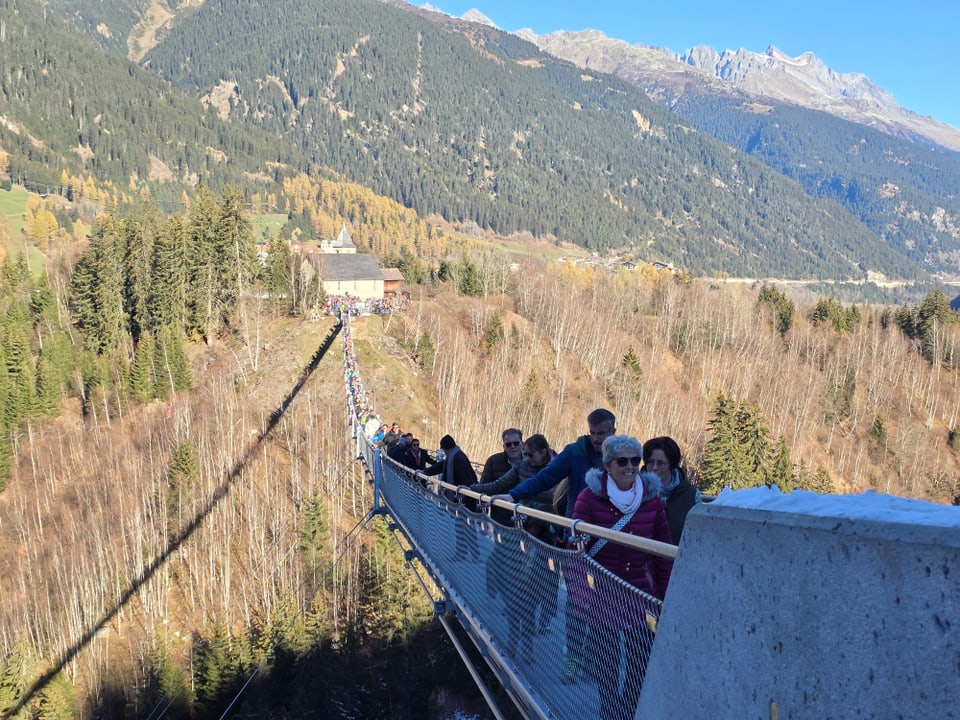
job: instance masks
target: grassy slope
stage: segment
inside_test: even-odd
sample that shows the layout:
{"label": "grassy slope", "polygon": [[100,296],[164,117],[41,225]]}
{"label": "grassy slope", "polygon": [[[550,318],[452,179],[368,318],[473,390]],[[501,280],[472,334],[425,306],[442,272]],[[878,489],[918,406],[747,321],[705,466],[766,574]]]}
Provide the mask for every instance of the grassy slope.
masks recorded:
{"label": "grassy slope", "polygon": [[0,190],[0,214],[4,218],[10,233],[11,244],[6,247],[8,251],[11,246],[18,247],[23,236],[24,214],[30,193],[17,186],[9,191]]}
{"label": "grassy slope", "polygon": [[255,238],[259,242],[265,238],[267,233],[277,234],[287,222],[287,215],[280,213],[266,213],[253,215],[250,218]]}
{"label": "grassy slope", "polygon": [[29,264],[33,272],[37,273],[43,267],[44,258],[41,252],[30,243],[25,242],[24,230],[24,216],[28,199],[32,194],[21,188],[15,187],[8,191],[0,190],[0,212],[9,234],[0,233],[0,257],[16,257],[18,253],[26,252]]}

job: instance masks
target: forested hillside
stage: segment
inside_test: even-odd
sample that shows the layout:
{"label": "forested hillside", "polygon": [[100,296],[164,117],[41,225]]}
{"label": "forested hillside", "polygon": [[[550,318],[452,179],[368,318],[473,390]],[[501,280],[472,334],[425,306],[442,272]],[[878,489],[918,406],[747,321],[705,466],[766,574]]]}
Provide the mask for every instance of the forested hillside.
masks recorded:
{"label": "forested hillside", "polygon": [[913,276],[914,272],[836,205],[810,200],[798,186],[706,136],[686,130],[634,88],[611,77],[582,72],[543,53],[519,38],[483,27],[470,37],[374,1],[312,3],[293,0],[265,7],[219,0],[207,3],[145,56],[146,64],[180,88],[210,98],[226,91],[225,117],[262,126],[285,137],[315,160],[406,204],[424,215],[436,213],[455,221],[471,220],[505,235],[523,229],[597,249],[639,244],[648,255],[673,261],[698,273],[722,268],[733,274],[815,276],[829,266],[831,275],[863,276],[855,257],[886,274]]}
{"label": "forested hillside", "polygon": [[[692,125],[763,161],[771,168],[799,181],[809,195],[835,200],[897,250],[929,270],[950,277],[958,275],[957,254],[960,244],[960,156],[919,137],[914,143],[876,130],[871,125],[844,120],[828,113],[778,101],[765,93],[755,94],[741,90],[681,62],[663,49],[631,45],[593,30],[537,36],[524,34],[549,53],[595,71],[609,72],[631,83]],[[883,124],[883,116],[860,107],[871,121]],[[833,102],[837,98],[812,96],[810,101]],[[776,86],[774,71],[767,81]]]}
{"label": "forested hillside", "polygon": [[925,148],[832,116],[781,103],[771,103],[760,108],[717,96],[684,96],[673,106],[674,111],[698,128],[759,159],[789,177],[796,179],[811,196],[833,199],[880,236],[898,252],[926,268],[954,278],[960,275],[960,158]]}
{"label": "forested hillside", "polygon": [[166,212],[185,208],[185,196],[191,196],[200,183],[218,190],[228,184],[243,186],[248,194],[275,188],[282,171],[292,171],[308,165],[301,154],[291,152],[267,134],[221,122],[214,113],[205,112],[201,104],[180,94],[151,74],[87,41],[59,17],[36,2],[2,0],[4,41],[0,41],[0,98],[4,107],[0,130],[1,168],[13,182],[41,194],[60,194],[71,200],[81,198],[89,187],[97,188],[95,201],[110,207],[148,193]]}
{"label": "forested hillside", "polygon": [[9,20],[7,34],[25,37],[25,43],[0,43],[7,79],[0,87],[9,108],[0,143],[8,152],[11,177],[41,191],[65,192],[62,172],[112,183],[116,195],[148,192],[166,209],[180,208],[199,182],[217,189],[230,182],[244,188],[247,195],[270,192],[291,169],[351,178],[426,215],[438,214],[455,223],[468,221],[503,234],[522,230],[596,249],[633,246],[647,258],[668,260],[696,272],[767,276],[862,278],[868,269],[894,277],[924,276],[924,271],[890,249],[836,203],[810,199],[798,185],[711,138],[683,127],[631,86],[604,75],[580,72],[517,38],[487,29],[470,38],[378,2],[289,3],[268,8],[208,2],[188,17],[143,59],[146,66],[206,103],[206,110],[65,26],[54,14],[29,1]]}

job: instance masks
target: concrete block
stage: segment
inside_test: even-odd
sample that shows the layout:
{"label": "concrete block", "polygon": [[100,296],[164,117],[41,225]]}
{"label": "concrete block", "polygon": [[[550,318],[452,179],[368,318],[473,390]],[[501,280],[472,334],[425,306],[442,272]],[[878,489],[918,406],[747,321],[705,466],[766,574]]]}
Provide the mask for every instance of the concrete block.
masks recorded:
{"label": "concrete block", "polygon": [[729,490],[714,503],[697,506],[688,517],[662,613],[636,718],[806,720],[960,718],[960,509],[880,496],[823,496],[811,505],[811,493],[785,495],[763,488],[768,497],[758,502],[756,491],[741,505]]}

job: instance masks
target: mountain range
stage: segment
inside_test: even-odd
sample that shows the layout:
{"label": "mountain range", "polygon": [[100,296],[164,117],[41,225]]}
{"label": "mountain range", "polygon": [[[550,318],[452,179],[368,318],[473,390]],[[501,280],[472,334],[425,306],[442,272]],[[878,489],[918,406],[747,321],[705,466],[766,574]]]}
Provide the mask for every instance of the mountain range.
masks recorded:
{"label": "mountain range", "polygon": [[771,45],[763,54],[742,49],[719,51],[709,46],[697,46],[678,55],[663,48],[629,44],[609,37],[598,31],[560,32],[539,36],[526,29],[517,33],[548,52],[582,66],[610,73],[634,83],[652,97],[672,106],[685,94],[744,94],[755,100],[774,100],[828,113],[926,146],[960,153],[960,130],[929,117],[921,116],[898,105],[891,94],[860,73],[836,73],[810,52],[791,58]]}
{"label": "mountain range", "polygon": [[[820,110],[900,137],[954,152],[960,152],[960,129],[930,117],[920,115],[898,105],[891,94],[861,73],[838,73],[827,66],[811,51],[792,58],[771,44],[763,54],[744,49],[720,51],[705,45],[698,45],[678,54],[663,47],[629,43],[609,37],[599,30],[559,31],[540,35],[525,27],[515,33],[551,54],[581,66],[613,74],[635,84],[653,98],[670,105],[686,93],[716,94],[742,91],[750,95],[791,103],[814,110]],[[497,28],[496,24],[479,10],[471,8],[460,19]],[[421,8],[434,12],[443,13],[428,3]]]}
{"label": "mountain range", "polygon": [[[631,47],[594,33],[520,37],[477,22],[460,20],[394,0],[280,0],[268,7],[231,0],[48,1],[4,0],[11,14],[6,32],[25,41],[0,43],[0,57],[10,69],[0,88],[6,106],[0,140],[20,178],[43,177],[49,189],[57,166],[124,186],[142,184],[167,197],[178,197],[199,180],[211,184],[280,181],[286,167],[328,173],[365,185],[427,216],[474,225],[503,236],[525,232],[598,250],[628,249],[645,259],[669,261],[698,273],[839,279],[960,277],[960,159],[946,145],[902,126],[895,136],[826,113],[733,87],[715,74],[757,84],[782,59],[774,49],[738,74],[731,59],[702,47],[680,58],[658,49]],[[780,82],[784,93],[804,86],[796,72]],[[886,97],[864,81],[860,103]],[[82,58],[86,77],[75,76],[75,58]],[[811,60],[812,75],[831,75]],[[615,65],[600,72],[598,57]],[[92,78],[114,78],[107,88]]]}

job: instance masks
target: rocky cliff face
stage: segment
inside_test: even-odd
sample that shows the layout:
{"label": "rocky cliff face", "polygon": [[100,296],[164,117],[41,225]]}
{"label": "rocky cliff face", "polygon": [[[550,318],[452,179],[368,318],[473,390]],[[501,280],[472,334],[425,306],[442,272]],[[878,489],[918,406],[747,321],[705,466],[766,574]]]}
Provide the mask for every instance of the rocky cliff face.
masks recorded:
{"label": "rocky cliff face", "polygon": [[960,152],[960,130],[928,117],[924,117],[899,106],[892,95],[860,73],[836,73],[810,52],[791,59],[772,45],[763,53],[742,50],[721,52],[706,46],[698,46],[678,55],[664,48],[634,45],[608,37],[598,30],[537,35],[530,31],[520,31],[520,35],[551,54],[584,67],[614,74],[638,86],[654,99],[668,106],[687,93],[738,92],[791,103],[821,111],[898,136]]}

